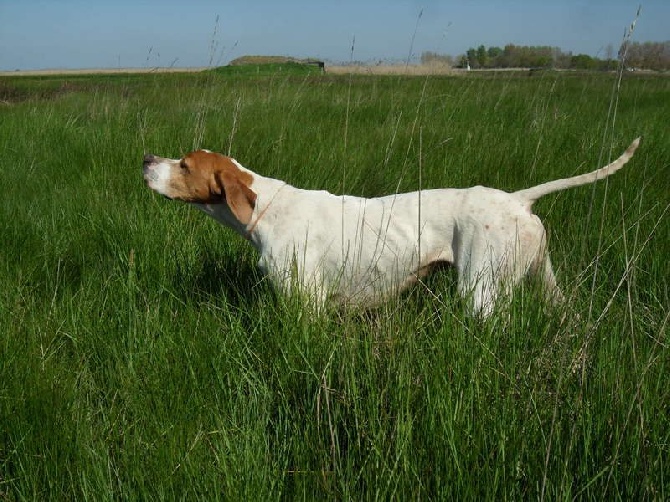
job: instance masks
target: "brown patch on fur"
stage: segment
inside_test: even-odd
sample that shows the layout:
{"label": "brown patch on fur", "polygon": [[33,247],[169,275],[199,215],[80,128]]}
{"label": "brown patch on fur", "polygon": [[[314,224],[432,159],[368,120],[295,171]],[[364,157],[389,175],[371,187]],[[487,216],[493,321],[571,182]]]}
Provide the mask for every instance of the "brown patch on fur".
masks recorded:
{"label": "brown patch on fur", "polygon": [[212,153],[200,150],[188,154],[181,160],[179,166],[174,168],[179,173],[174,173],[170,183],[173,189],[179,193],[176,198],[189,202],[205,204],[217,204],[226,203],[236,218],[243,224],[248,224],[255,206],[256,194],[249,188],[253,181],[253,177],[250,173],[242,171],[230,158],[217,153]]}

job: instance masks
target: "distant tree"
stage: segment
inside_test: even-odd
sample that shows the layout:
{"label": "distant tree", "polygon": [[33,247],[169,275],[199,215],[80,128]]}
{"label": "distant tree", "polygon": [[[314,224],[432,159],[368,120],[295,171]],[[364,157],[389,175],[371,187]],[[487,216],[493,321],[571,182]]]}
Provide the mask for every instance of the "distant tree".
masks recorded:
{"label": "distant tree", "polygon": [[556,47],[552,49],[552,56],[553,64],[555,68],[567,69],[570,68],[572,53],[570,52],[564,53],[560,48]]}
{"label": "distant tree", "polygon": [[503,49],[499,47],[489,47],[487,51],[488,61],[489,59],[489,65],[495,67],[500,66],[500,59],[503,54]]}
{"label": "distant tree", "polygon": [[632,43],[628,48],[627,54],[628,58],[628,65],[635,67],[654,70],[665,70],[670,69],[670,40],[663,42],[656,42]]}
{"label": "distant tree", "polygon": [[448,65],[450,66],[454,66],[455,64],[455,59],[453,56],[449,55],[444,55],[443,58],[443,63]]}
{"label": "distant tree", "polygon": [[597,68],[597,61],[590,56],[584,54],[580,54],[571,57],[571,68],[575,69],[590,70]]}
{"label": "distant tree", "polygon": [[520,67],[520,53],[517,47],[513,44],[506,44],[503,50],[502,62],[502,66],[510,68],[513,67]]}
{"label": "distant tree", "polygon": [[467,52],[466,53],[467,58],[469,63],[472,68],[478,68],[479,66],[477,56],[477,51],[473,48],[469,48]]}
{"label": "distant tree", "polygon": [[[474,68],[554,68],[610,71],[616,68],[619,63],[614,57],[614,48],[611,44],[606,47],[606,59],[600,59],[584,54],[574,55],[570,52],[563,52],[559,47],[541,46],[520,46],[513,44],[506,44],[504,48],[479,46],[477,49],[470,47],[465,55],[460,56],[461,67],[466,67],[468,63]],[[630,43],[621,47],[618,55],[620,60],[625,53],[625,62],[628,67],[658,70],[670,70],[670,41],[660,42]]]}
{"label": "distant tree", "polygon": [[532,52],[531,67],[542,68],[548,68],[553,66],[554,62],[554,48],[549,46],[537,46],[532,48]]}
{"label": "distant tree", "polygon": [[486,67],[488,62],[488,56],[486,48],[484,45],[480,45],[477,50],[476,59],[477,57],[477,62],[479,67]]}
{"label": "distant tree", "polygon": [[648,42],[643,44],[643,67],[650,69],[658,70],[662,68],[661,62],[663,58],[663,45],[659,43]]}

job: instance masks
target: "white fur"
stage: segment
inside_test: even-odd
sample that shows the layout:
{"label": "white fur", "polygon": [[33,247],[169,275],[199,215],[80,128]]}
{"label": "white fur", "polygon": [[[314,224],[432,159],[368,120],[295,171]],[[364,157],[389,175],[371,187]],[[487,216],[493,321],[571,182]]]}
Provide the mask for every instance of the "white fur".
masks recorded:
{"label": "white fur", "polygon": [[160,159],[161,161],[152,165],[152,169],[145,171],[144,178],[150,188],[163,195],[168,190],[171,172],[170,159]]}

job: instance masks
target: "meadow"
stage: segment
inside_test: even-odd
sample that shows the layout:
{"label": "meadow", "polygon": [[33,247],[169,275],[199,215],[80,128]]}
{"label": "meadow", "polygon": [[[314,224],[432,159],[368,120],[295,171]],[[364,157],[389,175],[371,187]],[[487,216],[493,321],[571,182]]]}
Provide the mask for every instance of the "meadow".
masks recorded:
{"label": "meadow", "polygon": [[[595,74],[506,72],[459,76],[351,76],[277,70],[273,71],[0,77],[0,236],[0,500],[143,500],[152,499],[261,500],[620,499],[666,500],[670,498],[670,338],[668,334],[670,257],[670,79],[664,76]],[[145,188],[140,169],[144,152],[176,157],[198,147],[229,153],[250,169],[302,187],[369,196],[434,187],[483,185],[512,190],[593,170],[619,155],[637,135],[644,139],[631,163],[607,181],[545,197],[533,206],[549,230],[549,247],[559,281],[569,300],[557,310],[546,310],[532,281],[518,287],[510,304],[487,320],[472,319],[456,295],[454,271],[445,270],[374,310],[309,314],[297,299],[278,296],[256,268],[256,254],[242,238],[186,205],[163,199]]]}

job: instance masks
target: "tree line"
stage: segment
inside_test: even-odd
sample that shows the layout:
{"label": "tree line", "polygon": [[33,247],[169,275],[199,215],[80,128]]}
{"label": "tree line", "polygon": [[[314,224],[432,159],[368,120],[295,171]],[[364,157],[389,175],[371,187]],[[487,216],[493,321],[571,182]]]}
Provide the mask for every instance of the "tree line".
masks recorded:
{"label": "tree line", "polygon": [[617,68],[619,59],[624,55],[626,67],[630,69],[663,70],[670,70],[670,41],[663,42],[628,42],[620,47],[617,53],[611,44],[606,47],[602,58],[562,51],[561,48],[548,46],[527,46],[508,44],[501,48],[495,46],[487,47],[483,45],[469,48],[466,53],[456,58],[428,51],[421,54],[421,62],[425,64],[437,63],[466,68],[480,69],[497,68],[546,68],[596,70],[612,70]]}

